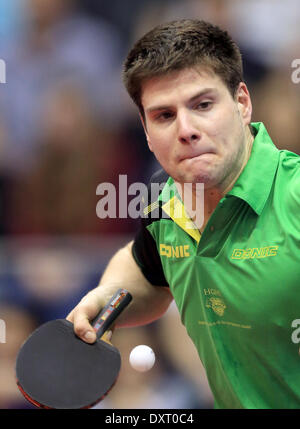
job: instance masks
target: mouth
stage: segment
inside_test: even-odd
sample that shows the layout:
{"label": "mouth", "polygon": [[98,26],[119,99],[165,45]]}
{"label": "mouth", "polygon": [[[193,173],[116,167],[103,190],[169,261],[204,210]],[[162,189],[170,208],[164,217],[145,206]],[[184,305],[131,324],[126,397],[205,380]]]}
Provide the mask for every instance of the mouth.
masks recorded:
{"label": "mouth", "polygon": [[212,151],[205,151],[195,154],[186,155],[181,158],[181,161],[187,160],[191,160],[202,157],[206,155],[210,155],[215,153]]}

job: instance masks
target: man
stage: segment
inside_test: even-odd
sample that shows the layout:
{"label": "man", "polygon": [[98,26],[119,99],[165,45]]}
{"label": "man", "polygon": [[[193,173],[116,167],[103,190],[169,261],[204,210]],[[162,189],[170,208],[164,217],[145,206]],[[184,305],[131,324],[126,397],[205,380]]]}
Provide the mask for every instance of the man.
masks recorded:
{"label": "man", "polygon": [[[76,333],[87,342],[94,342],[95,336],[89,322],[121,285],[133,294],[133,302],[118,322],[118,326],[130,326],[148,323],[160,317],[174,298],[187,331],[194,343],[206,370],[217,408],[300,408],[300,379],[298,347],[292,333],[300,311],[300,296],[298,290],[300,274],[299,254],[300,232],[299,208],[300,198],[300,158],[293,153],[277,150],[262,123],[250,123],[252,110],[250,97],[242,76],[242,64],[239,49],[226,32],[210,24],[195,20],[181,20],[157,27],[139,40],[128,55],[124,68],[124,79],[127,90],[138,107],[150,150],[154,152],[164,171],[155,176],[154,181],[166,183],[158,197],[148,203],[137,237],[112,258],[97,288],[86,295],[68,317],[74,324]],[[185,198],[185,183],[192,184],[192,198]],[[204,193],[196,186],[203,183]],[[179,207],[182,216],[174,215]]]}

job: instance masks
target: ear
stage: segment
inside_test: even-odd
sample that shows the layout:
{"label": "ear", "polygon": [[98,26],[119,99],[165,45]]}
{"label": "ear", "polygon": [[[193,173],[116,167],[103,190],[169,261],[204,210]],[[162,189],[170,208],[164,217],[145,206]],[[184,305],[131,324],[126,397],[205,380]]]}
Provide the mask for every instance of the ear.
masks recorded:
{"label": "ear", "polygon": [[249,92],[247,87],[245,83],[241,82],[237,90],[236,95],[236,100],[238,104],[238,108],[242,119],[245,126],[250,124],[252,115],[252,104]]}
{"label": "ear", "polygon": [[148,134],[145,121],[141,113],[139,113],[140,119],[145,133],[149,149],[153,152],[152,146],[150,141],[149,134]]}

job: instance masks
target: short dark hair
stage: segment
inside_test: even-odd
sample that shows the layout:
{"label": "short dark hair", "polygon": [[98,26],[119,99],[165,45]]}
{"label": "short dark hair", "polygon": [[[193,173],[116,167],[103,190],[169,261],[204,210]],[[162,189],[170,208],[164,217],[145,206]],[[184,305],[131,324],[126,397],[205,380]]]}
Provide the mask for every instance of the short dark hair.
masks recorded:
{"label": "short dark hair", "polygon": [[187,68],[201,65],[209,68],[222,79],[233,97],[235,94],[239,84],[243,79],[242,59],[239,47],[232,39],[228,33],[217,26],[201,20],[189,19],[182,19],[159,25],[144,35],[131,49],[123,65],[123,79],[126,89],[144,117],[144,112],[141,100],[141,91],[142,83],[151,78]]}

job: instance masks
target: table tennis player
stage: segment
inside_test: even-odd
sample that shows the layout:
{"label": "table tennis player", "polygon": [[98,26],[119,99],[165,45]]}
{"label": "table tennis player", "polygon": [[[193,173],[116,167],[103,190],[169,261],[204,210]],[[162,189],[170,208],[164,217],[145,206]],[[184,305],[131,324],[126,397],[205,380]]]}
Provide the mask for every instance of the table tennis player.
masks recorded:
{"label": "table tennis player", "polygon": [[[300,359],[296,331],[300,317],[300,157],[294,153],[276,149],[263,123],[251,123],[252,109],[251,99],[243,77],[240,49],[227,33],[218,27],[199,20],[179,20],[156,27],[137,41],[125,60],[123,78],[129,94],[138,108],[148,144],[162,168],[150,182],[162,184],[159,196],[154,198],[150,191],[139,231],[133,241],[116,253],[109,263],[98,287],[88,293],[67,317],[74,325],[75,332],[86,342],[95,342],[95,334],[89,322],[121,285],[131,292],[134,301],[117,322],[117,326],[130,326],[146,324],[161,317],[174,298],[187,332],[200,354],[215,401],[215,408],[248,408],[255,409],[300,408]],[[191,198],[185,198],[184,184],[192,184]]]}

